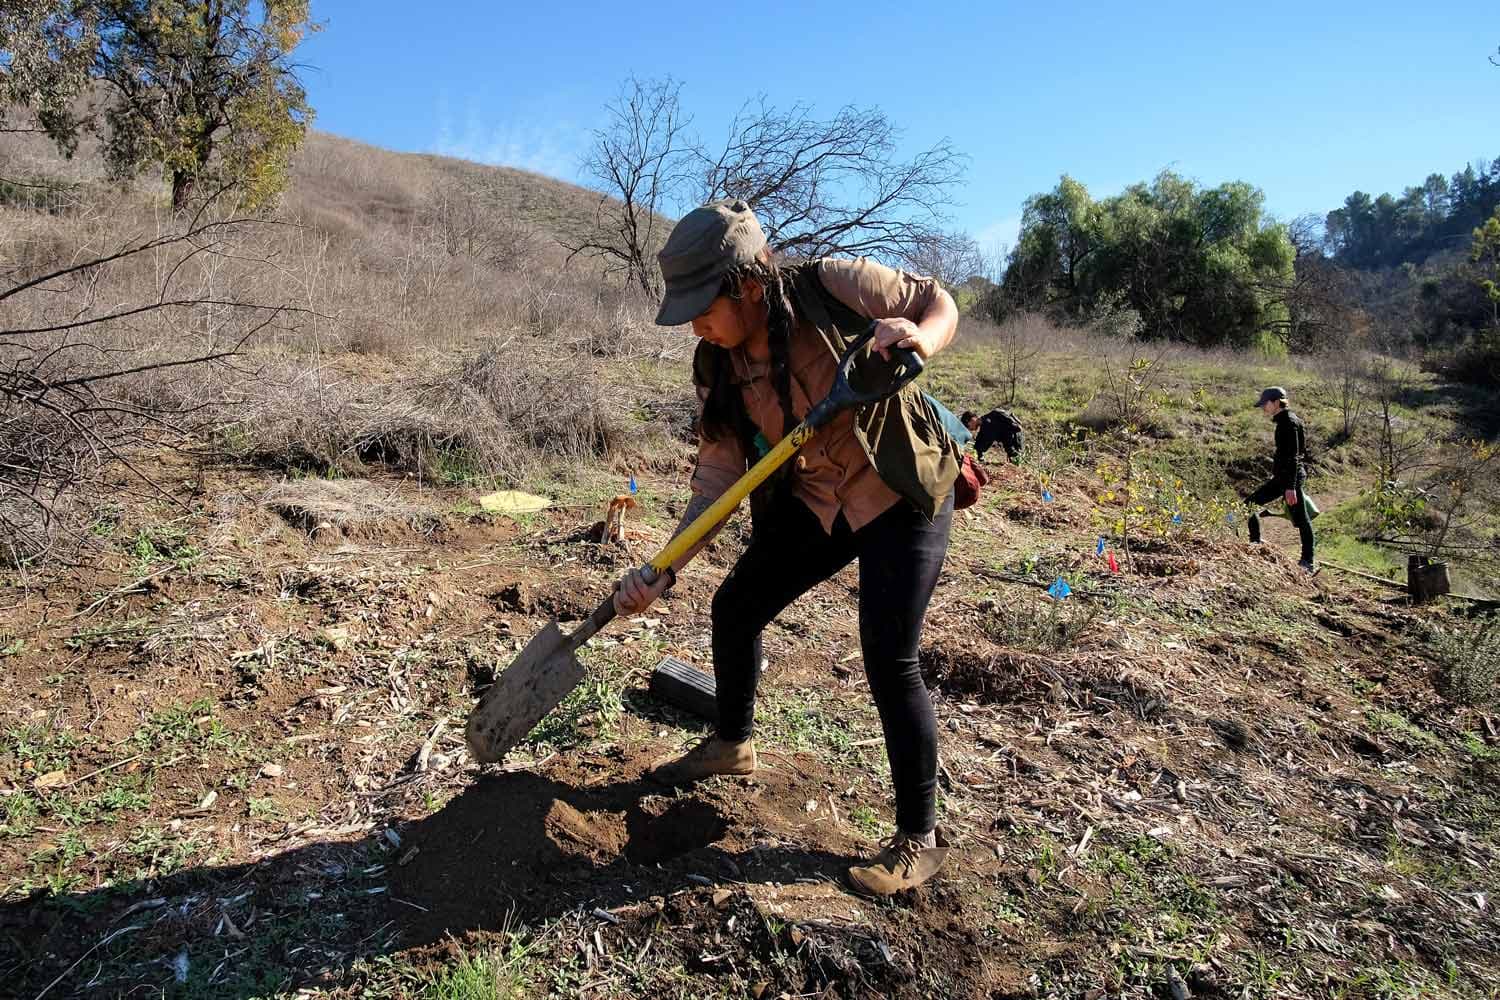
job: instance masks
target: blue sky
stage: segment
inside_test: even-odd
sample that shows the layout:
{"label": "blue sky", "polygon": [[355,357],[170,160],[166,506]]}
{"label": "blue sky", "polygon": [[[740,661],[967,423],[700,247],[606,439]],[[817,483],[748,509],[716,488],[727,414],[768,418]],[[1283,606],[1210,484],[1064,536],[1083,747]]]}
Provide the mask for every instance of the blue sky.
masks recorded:
{"label": "blue sky", "polygon": [[625,76],[675,76],[699,130],[718,135],[744,100],[764,91],[772,103],[808,102],[829,115],[843,104],[878,105],[903,129],[909,153],[947,137],[972,159],[953,224],[989,244],[1013,240],[1023,200],[1070,172],[1100,198],[1168,167],[1206,184],[1242,178],[1264,189],[1269,210],[1284,217],[1336,208],[1351,190],[1396,191],[1435,170],[1450,174],[1467,161],[1500,157],[1500,69],[1487,61],[1500,45],[1500,8],[1491,0],[1418,5],[1389,2],[1137,3],[780,3],[725,4],[685,3],[499,3],[452,0],[415,5],[408,0],[313,0],[314,17],[326,25],[298,51],[319,128],[396,150],[438,152],[580,180],[576,164]]}

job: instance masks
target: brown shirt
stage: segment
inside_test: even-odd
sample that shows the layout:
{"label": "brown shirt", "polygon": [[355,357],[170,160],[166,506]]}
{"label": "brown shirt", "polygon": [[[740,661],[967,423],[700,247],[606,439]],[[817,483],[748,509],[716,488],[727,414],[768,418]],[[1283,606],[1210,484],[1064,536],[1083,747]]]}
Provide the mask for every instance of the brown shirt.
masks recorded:
{"label": "brown shirt", "polygon": [[[793,460],[792,489],[830,533],[840,510],[853,530],[859,530],[900,500],[878,475],[853,432],[854,412],[846,409],[812,438]],[[817,273],[827,291],[858,313],[871,319],[904,318],[917,322],[934,303],[941,288],[933,279],[914,276],[869,260],[820,260]],[[794,417],[799,421],[830,391],[838,368],[816,328],[800,319],[788,347]],[[777,393],[769,377],[769,363],[752,361],[740,349],[731,352],[731,360],[748,414],[769,443],[774,444],[782,437],[783,417]],[[729,436],[715,442],[700,437],[699,454],[691,485],[694,492],[710,499],[717,498],[745,472],[748,463],[739,439]],[[708,391],[699,387],[700,401]]]}

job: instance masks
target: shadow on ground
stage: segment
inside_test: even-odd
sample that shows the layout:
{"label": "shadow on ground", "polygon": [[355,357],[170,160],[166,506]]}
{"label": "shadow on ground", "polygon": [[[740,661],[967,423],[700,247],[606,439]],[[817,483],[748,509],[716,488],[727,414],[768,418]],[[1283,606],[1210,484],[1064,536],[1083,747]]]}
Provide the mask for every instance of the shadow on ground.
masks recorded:
{"label": "shadow on ground", "polygon": [[814,876],[838,877],[850,858],[830,852],[761,847],[732,852],[722,845],[731,823],[713,794],[663,794],[660,787],[632,780],[581,787],[527,772],[483,776],[435,813],[400,828],[399,844],[382,831],[360,843],[312,843],[247,864],[190,868],[162,878],[129,882],[87,892],[0,903],[0,994],[33,997],[53,984],[47,996],[120,995],[148,986],[171,995],[247,998],[275,990],[342,980],[354,960],[418,949],[454,937],[547,920],[576,909],[613,908],[700,884],[687,876],[760,883]]}

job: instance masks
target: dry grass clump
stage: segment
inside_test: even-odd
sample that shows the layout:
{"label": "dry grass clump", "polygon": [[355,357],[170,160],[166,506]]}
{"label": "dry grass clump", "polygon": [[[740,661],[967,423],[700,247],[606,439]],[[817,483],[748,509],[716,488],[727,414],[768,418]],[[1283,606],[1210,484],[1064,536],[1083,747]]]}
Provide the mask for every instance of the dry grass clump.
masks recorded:
{"label": "dry grass clump", "polygon": [[527,343],[511,340],[492,343],[443,366],[431,366],[411,375],[378,380],[285,363],[258,379],[264,394],[246,403],[244,416],[220,436],[226,445],[240,456],[285,467],[356,475],[370,464],[380,464],[439,481],[496,480],[516,485],[545,464],[559,460],[607,459],[644,441],[645,427],[631,416],[633,402],[624,391],[597,373],[590,359],[543,355]]}
{"label": "dry grass clump", "polygon": [[362,479],[334,480],[307,478],[283,482],[271,487],[261,499],[260,504],[278,514],[288,522],[312,534],[329,527],[344,531],[369,529],[396,523],[425,533],[437,526],[441,519],[434,510],[403,497],[396,491]]}

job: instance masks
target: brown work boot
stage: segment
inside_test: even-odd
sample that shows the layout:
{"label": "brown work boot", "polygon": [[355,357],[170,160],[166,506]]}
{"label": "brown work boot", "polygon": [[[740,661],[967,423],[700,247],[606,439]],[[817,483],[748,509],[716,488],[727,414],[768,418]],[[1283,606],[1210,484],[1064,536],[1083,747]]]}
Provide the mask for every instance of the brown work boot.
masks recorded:
{"label": "brown work boot", "polygon": [[871,895],[883,896],[918,887],[937,872],[946,860],[950,849],[942,838],[935,836],[936,846],[927,848],[918,837],[899,832],[883,843],[883,849],[868,865],[851,867],[848,871],[849,881],[856,890]]}
{"label": "brown work boot", "polygon": [[728,775],[745,776],[753,773],[757,763],[753,741],[733,742],[724,741],[715,736],[708,736],[685,753],[659,761],[646,772],[646,777],[658,783],[671,786],[685,785],[715,775]]}

